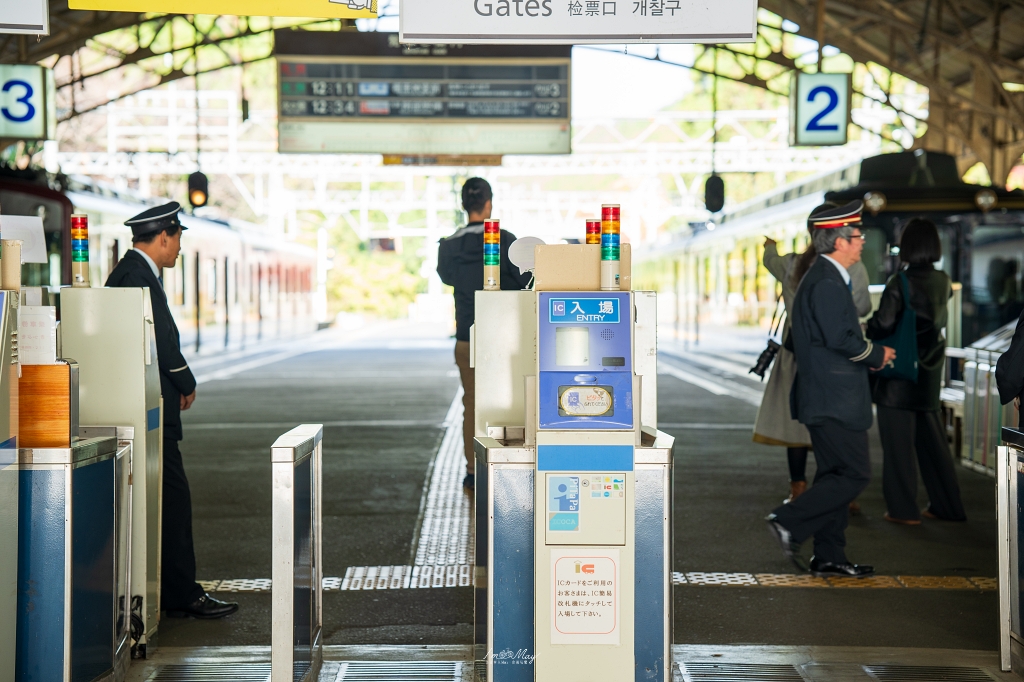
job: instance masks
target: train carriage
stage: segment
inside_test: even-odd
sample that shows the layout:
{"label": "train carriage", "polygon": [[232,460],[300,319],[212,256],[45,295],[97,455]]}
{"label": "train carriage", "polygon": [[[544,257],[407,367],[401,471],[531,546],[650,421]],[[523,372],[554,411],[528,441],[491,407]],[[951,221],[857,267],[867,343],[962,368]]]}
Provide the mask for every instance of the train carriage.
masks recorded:
{"label": "train carriage", "polygon": [[778,286],[761,263],[765,236],[777,240],[781,251],[800,251],[807,247],[806,217],[824,200],[840,205],[856,199],[865,201],[862,231],[866,236],[862,259],[867,268],[876,303],[884,284],[899,266],[899,233],[910,218],[925,217],[938,226],[944,256],[938,264],[955,283],[947,333],[949,362],[942,397],[953,448],[967,466],[991,473],[994,465],[992,451],[1002,425],[1016,422],[1014,411],[1000,406],[994,383],[994,363],[1007,344],[1024,305],[1021,268],[1024,263],[1024,192],[961,182],[953,157],[944,154],[919,151],[875,156],[850,167],[798,182],[732,210],[716,222],[698,226],[657,250],[639,254],[638,269],[640,285],[664,291],[673,309],[660,311],[660,319],[674,321],[677,334],[692,338],[700,324],[767,324],[777,305]]}
{"label": "train carriage", "polygon": [[[316,330],[314,296],[316,257],[314,249],[267,235],[259,226],[240,221],[187,216],[183,220],[189,229],[183,234],[181,254],[175,267],[164,271],[165,292],[181,333],[183,346],[197,352],[228,347],[240,347],[257,340],[297,335]],[[101,186],[88,179],[11,171],[0,173],[0,212],[12,215],[38,215],[43,218],[48,256],[48,263],[23,265],[23,285],[47,287],[55,305],[57,287],[71,283],[70,240],[70,217],[73,212],[86,213],[90,219],[90,277],[94,286],[100,286],[119,259],[131,248],[131,230],[123,225],[125,220],[152,205],[139,198]]]}
{"label": "train carriage", "polygon": [[962,315],[958,338],[966,346],[1016,319],[1024,305],[1021,289],[1021,266],[1024,261],[1024,192],[961,183],[953,157],[943,154],[919,151],[880,155],[863,160],[860,164],[795,183],[730,211],[714,223],[700,224],[663,247],[640,254],[639,279],[646,285],[677,295],[679,303],[669,317],[677,317],[682,328],[695,322],[766,324],[776,306],[776,284],[761,263],[765,236],[774,238],[783,252],[807,248],[806,216],[824,200],[840,204],[856,199],[865,200],[864,229],[866,237],[863,259],[873,285],[883,285],[898,266],[898,234],[908,219],[921,216],[936,222],[942,239],[944,257],[938,265],[962,286]]}

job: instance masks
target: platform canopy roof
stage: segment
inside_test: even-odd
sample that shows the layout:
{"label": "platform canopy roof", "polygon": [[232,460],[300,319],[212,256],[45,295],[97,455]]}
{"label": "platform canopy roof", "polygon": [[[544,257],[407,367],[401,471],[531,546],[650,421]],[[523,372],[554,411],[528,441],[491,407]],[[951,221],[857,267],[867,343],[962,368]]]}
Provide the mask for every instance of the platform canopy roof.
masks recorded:
{"label": "platform canopy roof", "polygon": [[[964,170],[979,161],[986,165],[994,182],[1001,183],[1024,152],[1024,0],[759,0],[759,7],[783,18],[785,31],[835,47],[859,62],[876,64],[929,88],[928,131],[914,146],[953,153]],[[42,37],[0,35],[0,63],[44,62],[57,68],[58,86],[78,92],[71,106],[63,109],[62,118],[68,118],[144,88],[194,74],[194,46],[200,49],[199,73],[270,57],[272,40],[257,41],[262,47],[243,50],[239,39],[286,26],[347,29],[354,27],[338,20],[293,20],[204,16],[200,17],[69,10],[66,0],[50,0],[51,35]],[[109,87],[82,89],[80,85],[129,65],[140,66],[144,76],[119,81],[113,94]],[[756,57],[786,68],[798,68],[793,58],[776,49]],[[744,82],[765,86],[753,67]],[[83,60],[83,47],[92,57]]]}

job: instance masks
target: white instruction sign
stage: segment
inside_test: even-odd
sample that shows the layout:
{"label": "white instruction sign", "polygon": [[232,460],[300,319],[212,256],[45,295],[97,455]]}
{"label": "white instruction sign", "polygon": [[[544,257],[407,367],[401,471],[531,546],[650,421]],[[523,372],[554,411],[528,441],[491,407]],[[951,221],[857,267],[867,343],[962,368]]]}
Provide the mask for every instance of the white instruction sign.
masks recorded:
{"label": "white instruction sign", "polygon": [[56,363],[56,309],[52,306],[20,306],[18,318],[19,328],[18,343],[20,364],[25,365],[47,365]]}
{"label": "white instruction sign", "polygon": [[620,569],[618,549],[604,548],[597,550],[551,550],[553,583],[551,644],[619,644]]}
{"label": "white instruction sign", "polygon": [[37,216],[0,215],[0,238],[5,239],[18,240],[22,241],[21,254],[22,263],[48,263],[47,248],[43,223],[41,218]]}

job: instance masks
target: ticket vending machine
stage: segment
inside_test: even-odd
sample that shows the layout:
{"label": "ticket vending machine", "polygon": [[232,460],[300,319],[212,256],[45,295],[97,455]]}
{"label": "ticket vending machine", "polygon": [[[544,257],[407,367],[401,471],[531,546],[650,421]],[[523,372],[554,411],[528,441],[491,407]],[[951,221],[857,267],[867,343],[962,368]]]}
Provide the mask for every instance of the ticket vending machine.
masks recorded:
{"label": "ticket vending machine", "polygon": [[615,291],[527,291],[519,292],[478,292],[472,350],[476,371],[477,519],[487,523],[487,531],[479,534],[477,584],[486,584],[486,597],[478,601],[477,620],[486,616],[486,639],[479,648],[491,681],[582,682],[596,680],[670,680],[671,606],[670,585],[672,437],[657,430],[656,391],[656,298],[652,292]]}

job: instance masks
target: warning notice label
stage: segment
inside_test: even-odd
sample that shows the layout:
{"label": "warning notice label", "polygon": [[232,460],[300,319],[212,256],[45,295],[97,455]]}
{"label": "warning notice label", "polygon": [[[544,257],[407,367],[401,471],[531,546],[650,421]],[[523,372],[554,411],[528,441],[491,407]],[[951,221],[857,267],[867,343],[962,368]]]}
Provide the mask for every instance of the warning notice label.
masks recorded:
{"label": "warning notice label", "polygon": [[552,568],[553,584],[551,644],[619,644],[619,553],[617,549],[607,548],[597,553],[587,549],[587,556],[571,550],[552,550]]}

